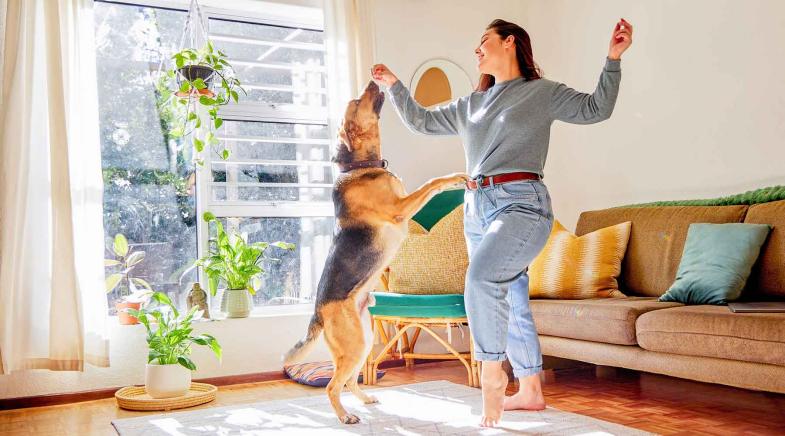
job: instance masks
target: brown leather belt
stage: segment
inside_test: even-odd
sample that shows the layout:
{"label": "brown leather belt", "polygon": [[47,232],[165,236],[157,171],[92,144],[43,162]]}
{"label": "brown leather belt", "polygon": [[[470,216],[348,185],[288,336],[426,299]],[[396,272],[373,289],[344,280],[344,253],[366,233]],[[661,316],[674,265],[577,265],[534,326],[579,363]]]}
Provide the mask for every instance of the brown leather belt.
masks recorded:
{"label": "brown leather belt", "polygon": [[[510,173],[506,173],[483,177],[479,177],[480,182],[480,186],[488,186],[492,184],[499,184],[522,180],[539,180],[540,178],[539,174],[528,172],[514,172]],[[466,185],[469,190],[474,190],[478,189],[478,184],[477,180],[471,180],[466,183]]]}

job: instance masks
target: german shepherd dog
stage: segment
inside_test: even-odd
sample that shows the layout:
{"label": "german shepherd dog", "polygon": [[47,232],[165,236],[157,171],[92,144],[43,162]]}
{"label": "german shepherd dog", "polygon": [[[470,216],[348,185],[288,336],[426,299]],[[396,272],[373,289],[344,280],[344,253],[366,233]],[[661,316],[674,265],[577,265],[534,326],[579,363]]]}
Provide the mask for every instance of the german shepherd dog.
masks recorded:
{"label": "german shepherd dog", "polygon": [[400,179],[386,169],[386,161],[381,160],[379,129],[379,114],[384,102],[384,95],[372,80],[359,98],[349,102],[339,132],[333,160],[343,170],[335,183],[332,194],[335,209],[336,233],[318,286],[315,307],[305,338],[298,342],[284,357],[286,365],[299,360],[311,349],[322,330],[335,367],[334,375],[327,387],[327,394],[339,420],[346,424],[359,423],[359,418],[345,410],[340,401],[340,395],[345,385],[365,404],[378,402],[375,398],[364,393],[358,386],[358,375],[372,347],[373,335],[368,307],[374,305],[371,290],[398,250],[407,233],[408,220],[425,205],[428,200],[444,189],[466,185],[468,175],[457,173],[431,180],[408,196]]}

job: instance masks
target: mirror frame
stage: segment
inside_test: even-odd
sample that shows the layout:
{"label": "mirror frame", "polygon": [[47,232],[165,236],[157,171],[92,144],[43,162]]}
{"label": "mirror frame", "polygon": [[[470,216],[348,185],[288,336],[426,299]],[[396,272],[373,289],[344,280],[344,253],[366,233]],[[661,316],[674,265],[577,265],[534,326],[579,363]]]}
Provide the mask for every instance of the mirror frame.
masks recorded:
{"label": "mirror frame", "polygon": [[[468,74],[460,66],[453,62],[442,58],[436,58],[427,60],[420,65],[416,70],[410,81],[409,88],[413,97],[416,92],[416,87],[424,74],[431,68],[439,68],[447,77],[452,95],[450,101],[452,101],[469,94],[474,91],[474,86]],[[433,106],[449,103],[445,102]]]}

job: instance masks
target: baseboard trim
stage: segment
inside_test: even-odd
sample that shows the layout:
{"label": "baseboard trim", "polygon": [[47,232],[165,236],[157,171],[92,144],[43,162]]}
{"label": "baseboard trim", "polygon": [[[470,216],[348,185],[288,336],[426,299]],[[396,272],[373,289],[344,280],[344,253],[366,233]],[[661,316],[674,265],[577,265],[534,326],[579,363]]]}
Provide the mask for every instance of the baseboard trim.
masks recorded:
{"label": "baseboard trim", "polygon": [[[0,410],[7,410],[58,405],[112,398],[119,387],[86,391],[43,395],[0,399]],[[216,386],[222,386],[283,380],[288,379],[283,371],[266,372],[223,376],[197,379],[193,381],[212,384]],[[404,366],[404,359],[393,359],[379,363],[379,368],[384,369]],[[442,362],[448,360],[433,360],[415,359],[415,364]]]}

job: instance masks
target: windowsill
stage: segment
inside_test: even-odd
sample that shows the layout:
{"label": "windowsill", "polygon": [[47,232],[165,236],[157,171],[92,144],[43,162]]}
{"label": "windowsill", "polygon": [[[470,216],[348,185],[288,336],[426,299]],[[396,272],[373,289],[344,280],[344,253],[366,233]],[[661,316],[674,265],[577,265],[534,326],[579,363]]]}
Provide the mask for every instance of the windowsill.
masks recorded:
{"label": "windowsill", "polygon": [[[267,318],[274,318],[312,315],[314,310],[314,304],[291,304],[293,305],[270,306],[266,306],[254,308],[249,316],[244,318],[232,318],[220,317],[212,318],[208,321],[220,322],[221,321],[241,322],[248,319]],[[117,320],[118,316],[109,316],[110,324],[122,327]],[[198,322],[206,322],[206,320],[199,320]]]}
{"label": "windowsill", "polygon": [[314,303],[307,303],[305,304],[296,304],[276,306],[265,306],[254,308],[249,317],[271,317],[295,315],[308,315],[313,314],[314,308]]}

